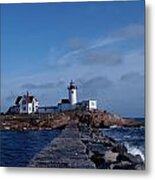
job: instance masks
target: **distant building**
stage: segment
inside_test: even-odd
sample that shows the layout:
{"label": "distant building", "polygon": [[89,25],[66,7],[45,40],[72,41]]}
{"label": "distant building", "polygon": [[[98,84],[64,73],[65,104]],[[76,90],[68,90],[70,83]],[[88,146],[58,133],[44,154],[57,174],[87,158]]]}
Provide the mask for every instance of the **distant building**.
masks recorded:
{"label": "distant building", "polygon": [[47,113],[60,112],[72,110],[78,109],[85,110],[92,110],[97,109],[97,101],[95,100],[86,100],[79,102],[77,100],[77,87],[75,83],[76,82],[71,81],[68,87],[67,86],[68,90],[68,99],[61,99],[61,101],[56,105],[58,106],[54,106],[54,109],[51,105],[51,107],[39,107],[38,109],[39,113]]}
{"label": "distant building", "polygon": [[77,87],[73,81],[71,81],[69,87],[68,85],[69,96],[69,100],[71,105],[75,105],[77,102]]}
{"label": "distant building", "polygon": [[61,99],[59,103],[55,106],[39,106],[39,103],[36,97],[32,96],[29,96],[28,92],[26,95],[16,97],[15,105],[9,108],[8,112],[11,113],[25,113],[29,114],[38,112],[39,113],[50,113],[67,111],[72,110],[78,109],[85,110],[93,110],[97,109],[97,101],[95,100],[85,100],[78,102],[77,97],[77,87],[75,83],[76,82],[71,81],[68,87],[68,99]]}
{"label": "distant building", "polygon": [[43,107],[38,107],[38,112],[41,113],[50,113],[59,112],[58,107],[56,106],[47,106]]}
{"label": "distant building", "polygon": [[29,96],[29,95],[28,91],[27,94],[22,96],[18,96],[15,101],[15,105],[9,108],[8,113],[25,113],[29,114],[38,112],[39,103],[36,97],[32,96]]}
{"label": "distant building", "polygon": [[87,110],[92,110],[97,109],[97,101],[95,100],[85,100],[80,103],[82,103],[82,107]]}
{"label": "distant building", "polygon": [[61,103],[58,103],[58,108],[60,112],[70,110],[71,108],[71,104],[69,99],[61,99]]}
{"label": "distant building", "polygon": [[19,108],[20,110],[19,105],[15,105],[10,107],[9,108],[7,112],[9,114],[16,114],[20,113],[19,110]]}

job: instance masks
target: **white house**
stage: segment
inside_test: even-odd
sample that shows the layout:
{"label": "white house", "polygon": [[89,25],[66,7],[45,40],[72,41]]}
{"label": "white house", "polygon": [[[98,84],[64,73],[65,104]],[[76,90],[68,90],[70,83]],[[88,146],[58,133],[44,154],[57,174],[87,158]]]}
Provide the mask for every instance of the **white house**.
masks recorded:
{"label": "white house", "polygon": [[32,96],[29,96],[29,95],[28,91],[27,94],[22,96],[18,96],[16,99],[15,103],[16,107],[20,108],[19,109],[19,113],[26,113],[28,114],[37,112],[38,110],[39,103],[36,97]]}
{"label": "white house", "polygon": [[85,100],[80,103],[82,103],[82,107],[87,110],[93,110],[97,109],[97,101],[95,100]]}

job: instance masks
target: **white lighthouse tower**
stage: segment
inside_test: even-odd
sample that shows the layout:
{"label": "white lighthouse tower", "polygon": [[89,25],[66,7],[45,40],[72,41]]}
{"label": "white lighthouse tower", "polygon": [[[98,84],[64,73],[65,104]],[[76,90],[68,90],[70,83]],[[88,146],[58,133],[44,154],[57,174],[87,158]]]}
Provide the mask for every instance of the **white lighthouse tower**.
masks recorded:
{"label": "white lighthouse tower", "polygon": [[69,100],[71,104],[71,105],[75,105],[77,102],[77,87],[73,81],[71,80],[69,87],[68,85],[69,96]]}

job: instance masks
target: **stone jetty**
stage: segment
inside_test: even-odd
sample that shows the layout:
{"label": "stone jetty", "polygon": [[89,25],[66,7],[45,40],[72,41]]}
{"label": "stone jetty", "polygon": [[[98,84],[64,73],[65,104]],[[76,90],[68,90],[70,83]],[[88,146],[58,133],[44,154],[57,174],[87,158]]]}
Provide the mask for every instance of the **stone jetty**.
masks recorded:
{"label": "stone jetty", "polygon": [[75,120],[70,120],[67,125],[62,131],[61,135],[55,139],[42,150],[37,154],[34,157],[30,162],[28,166],[30,167],[59,168],[75,168],[108,169],[124,169],[141,170],[145,169],[144,163],[140,155],[135,156],[129,153],[124,145],[119,143],[113,139],[104,135],[102,130],[93,127],[88,123],[81,122],[77,119]]}
{"label": "stone jetty", "polygon": [[86,152],[86,147],[82,141],[81,141],[79,129],[77,123],[77,121],[72,120],[66,127],[62,132],[60,136],[52,141],[52,142],[39,153],[33,158],[29,165],[31,167],[40,167],[67,168],[94,168],[96,167],[94,163],[90,160],[87,153]]}

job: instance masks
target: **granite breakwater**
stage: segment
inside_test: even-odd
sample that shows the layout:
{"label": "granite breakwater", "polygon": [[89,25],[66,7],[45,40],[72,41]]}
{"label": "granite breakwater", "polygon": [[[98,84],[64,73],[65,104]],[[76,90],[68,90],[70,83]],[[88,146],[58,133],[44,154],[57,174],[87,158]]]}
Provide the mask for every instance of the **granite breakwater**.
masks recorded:
{"label": "granite breakwater", "polygon": [[113,139],[109,137],[105,136],[101,133],[100,129],[96,128],[92,128],[91,126],[86,123],[81,122],[77,120],[70,120],[68,124],[62,131],[61,135],[56,138],[38,153],[33,157],[28,166],[29,167],[55,168],[80,168],[103,169],[113,169],[136,170],[145,170],[145,165],[140,155],[135,156],[129,153],[124,145],[117,142]]}

